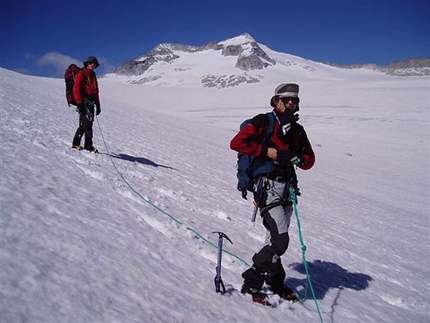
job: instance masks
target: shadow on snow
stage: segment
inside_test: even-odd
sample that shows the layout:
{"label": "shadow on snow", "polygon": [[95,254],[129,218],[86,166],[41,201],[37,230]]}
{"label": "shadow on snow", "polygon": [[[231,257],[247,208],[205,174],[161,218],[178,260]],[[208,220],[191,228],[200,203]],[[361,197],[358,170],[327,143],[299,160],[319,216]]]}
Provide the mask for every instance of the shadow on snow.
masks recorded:
{"label": "shadow on snow", "polygon": [[120,159],[128,161],[135,162],[142,164],[151,166],[155,167],[159,167],[176,170],[175,168],[159,164],[156,163],[151,160],[148,159],[143,157],[137,157],[125,154],[119,154],[111,153],[110,155],[111,157]]}
{"label": "shadow on snow", "polygon": [[[334,263],[319,260],[315,260],[314,262],[308,264],[309,275],[310,275],[315,293],[315,297],[318,299],[323,299],[330,289],[337,289],[342,290],[344,289],[363,290],[369,286],[369,282],[373,280],[370,276],[360,273],[352,273],[345,269]],[[285,282],[287,286],[288,286],[296,290],[304,288],[300,294],[304,294],[306,290],[306,278],[301,279],[291,278],[287,278]],[[304,263],[294,263],[288,266],[292,268],[292,269],[299,272],[299,273],[306,274]],[[308,299],[313,299],[311,290],[308,288],[306,295],[299,295]]]}

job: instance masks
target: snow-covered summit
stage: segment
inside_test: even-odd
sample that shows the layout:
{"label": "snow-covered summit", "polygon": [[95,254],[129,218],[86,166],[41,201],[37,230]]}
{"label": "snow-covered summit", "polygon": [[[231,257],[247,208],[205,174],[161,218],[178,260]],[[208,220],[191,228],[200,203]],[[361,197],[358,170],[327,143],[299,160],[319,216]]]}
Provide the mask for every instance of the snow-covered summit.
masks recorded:
{"label": "snow-covered summit", "polygon": [[[128,83],[160,85],[190,85],[208,87],[217,87],[222,88],[235,86],[242,84],[257,83],[263,81],[272,73],[293,72],[297,66],[307,74],[316,70],[318,67],[308,67],[309,61],[288,54],[273,52],[266,46],[259,43],[247,32],[238,36],[219,42],[212,42],[203,46],[193,46],[169,43],[163,43],[156,46],[146,54],[126,62],[106,77],[111,78],[119,78]],[[281,69],[269,69],[279,64]]]}
{"label": "snow-covered summit", "polygon": [[361,65],[351,69],[345,69],[341,66],[317,62],[289,54],[275,51],[263,44],[259,43],[247,32],[241,35],[217,42],[211,42],[202,46],[195,46],[171,43],[162,43],[157,45],[146,54],[125,62],[106,77],[116,79],[126,83],[171,86],[211,87],[224,88],[255,83],[263,83],[276,77],[288,75],[289,79],[337,79],[338,74],[379,75],[385,74],[398,75],[424,75],[429,72],[428,59],[424,67],[410,66],[407,72],[394,70],[376,66],[369,67]]}
{"label": "snow-covered summit", "polygon": [[217,43],[220,45],[229,46],[235,46],[244,44],[252,42],[256,42],[254,38],[249,34],[247,33],[243,33],[243,34]]}

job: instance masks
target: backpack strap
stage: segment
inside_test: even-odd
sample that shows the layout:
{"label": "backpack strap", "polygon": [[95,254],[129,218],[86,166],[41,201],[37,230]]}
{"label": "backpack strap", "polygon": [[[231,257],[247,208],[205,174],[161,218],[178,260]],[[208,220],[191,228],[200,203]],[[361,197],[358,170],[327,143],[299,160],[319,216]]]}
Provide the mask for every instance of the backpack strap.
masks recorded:
{"label": "backpack strap", "polygon": [[[258,175],[269,173],[274,170],[274,162],[270,161],[265,158],[255,158],[252,172],[252,176],[254,179]],[[262,144],[266,143],[270,140],[273,135],[275,126],[275,122],[277,122],[277,118],[274,111],[266,113],[267,120],[267,124],[265,127],[264,135],[262,139]]]}
{"label": "backpack strap", "polygon": [[[265,137],[264,139],[263,137],[263,143],[266,139],[270,139],[274,132],[275,123],[275,119],[277,119],[277,118],[274,111],[266,113],[266,115],[268,119],[268,125],[266,126]],[[278,122],[280,121],[278,120],[277,120]]]}

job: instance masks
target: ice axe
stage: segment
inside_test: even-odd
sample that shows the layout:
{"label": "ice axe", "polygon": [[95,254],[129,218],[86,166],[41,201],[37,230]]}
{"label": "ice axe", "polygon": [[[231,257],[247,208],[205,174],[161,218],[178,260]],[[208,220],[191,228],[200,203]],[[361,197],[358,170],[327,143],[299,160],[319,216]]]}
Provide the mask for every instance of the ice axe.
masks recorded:
{"label": "ice axe", "polygon": [[223,282],[221,278],[221,268],[222,250],[223,238],[226,238],[232,245],[233,243],[232,242],[227,235],[222,232],[221,232],[216,231],[211,233],[216,233],[219,235],[218,244],[218,255],[216,271],[216,276],[214,280],[215,284],[216,292],[221,292],[219,293],[224,294],[226,290]]}

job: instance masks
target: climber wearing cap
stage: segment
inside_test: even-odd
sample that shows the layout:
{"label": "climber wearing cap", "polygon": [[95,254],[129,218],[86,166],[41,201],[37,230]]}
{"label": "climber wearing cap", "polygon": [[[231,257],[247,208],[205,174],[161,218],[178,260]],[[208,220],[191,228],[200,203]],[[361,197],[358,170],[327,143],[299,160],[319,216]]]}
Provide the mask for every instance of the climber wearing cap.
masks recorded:
{"label": "climber wearing cap", "polygon": [[315,162],[315,156],[313,150],[303,126],[298,123],[299,97],[299,86],[294,83],[285,83],[276,87],[274,96],[270,99],[270,105],[274,108],[271,112],[260,114],[251,119],[235,136],[231,141],[230,148],[243,155],[253,156],[251,172],[252,171],[254,203],[259,208],[262,221],[270,236],[270,242],[253,256],[253,265],[242,274],[244,281],[241,292],[252,294],[253,301],[266,304],[265,293],[261,292],[264,282],[274,293],[279,294],[281,298],[294,301],[297,299],[292,290],[284,284],[286,274],[281,262],[281,256],[286,252],[289,242],[289,235],[288,230],[293,210],[289,189],[292,188],[299,195],[297,178],[295,170],[296,167],[306,170],[312,168]]}
{"label": "climber wearing cap", "polygon": [[76,101],[77,106],[77,110],[79,113],[79,126],[76,132],[73,140],[72,147],[81,151],[81,139],[84,134],[85,136],[84,149],[96,153],[99,151],[93,146],[93,132],[92,128],[94,119],[94,114],[99,115],[101,111],[100,104],[98,84],[96,75],[94,71],[99,65],[97,58],[90,55],[84,63],[83,61],[84,67],[80,72],[76,74],[73,89],[73,95]]}

